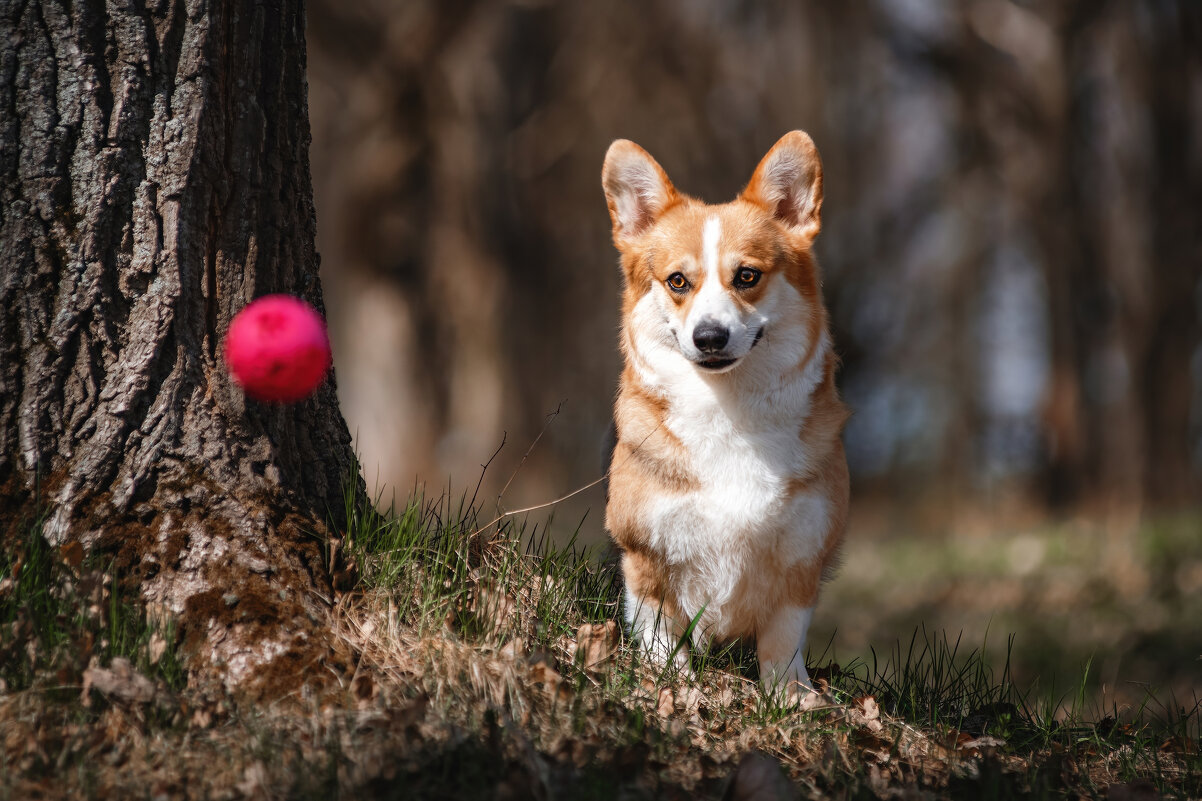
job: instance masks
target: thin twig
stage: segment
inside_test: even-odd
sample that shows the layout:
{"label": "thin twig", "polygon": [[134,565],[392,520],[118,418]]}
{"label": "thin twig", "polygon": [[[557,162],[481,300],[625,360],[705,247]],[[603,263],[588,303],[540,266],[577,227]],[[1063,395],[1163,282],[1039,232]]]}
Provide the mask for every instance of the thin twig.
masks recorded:
{"label": "thin twig", "polygon": [[478,535],[495,524],[508,517],[526,513],[555,505],[587,490],[606,480],[610,474],[608,470],[603,476],[561,497],[551,501],[503,513],[473,533],[472,537]]}
{"label": "thin twig", "polygon": [[479,477],[470,502],[469,503],[469,508],[475,509],[478,494],[484,477],[489,467],[505,446],[507,438],[507,432],[503,432],[502,436],[502,440],[499,446],[482,466],[481,473]]}
{"label": "thin twig", "polygon": [[539,433],[534,439],[502,489],[498,494],[496,504],[496,511],[501,511],[502,498],[510,485],[522,468],[535,447],[541,439],[553,421],[559,414],[565,401],[561,401],[555,410],[547,415],[543,426]]}
{"label": "thin twig", "polygon": [[[612,473],[613,467],[612,462],[602,476],[595,480],[563,496],[551,501],[499,514],[496,518],[472,533],[473,538],[508,517],[523,514],[556,505],[577,495],[607,480]],[[642,439],[637,447],[631,449],[631,453],[623,460],[623,464],[631,458],[643,444],[663,426],[662,421]]]}

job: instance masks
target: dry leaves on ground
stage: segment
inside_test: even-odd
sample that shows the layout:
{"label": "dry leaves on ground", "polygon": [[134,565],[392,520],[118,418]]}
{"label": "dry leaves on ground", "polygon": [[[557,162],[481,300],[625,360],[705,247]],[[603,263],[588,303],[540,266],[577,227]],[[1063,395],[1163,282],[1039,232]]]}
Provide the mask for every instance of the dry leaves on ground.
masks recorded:
{"label": "dry leaves on ground", "polygon": [[604,672],[615,655],[621,640],[620,630],[614,620],[599,624],[584,623],[578,630],[574,647],[574,660],[588,672],[595,674]]}
{"label": "dry leaves on ground", "polygon": [[94,665],[84,670],[81,700],[84,706],[90,705],[90,692],[93,688],[111,699],[130,704],[145,704],[155,700],[166,701],[166,691],[159,688],[153,681],[136,671],[128,659],[118,657],[113,659],[109,668],[102,668]]}

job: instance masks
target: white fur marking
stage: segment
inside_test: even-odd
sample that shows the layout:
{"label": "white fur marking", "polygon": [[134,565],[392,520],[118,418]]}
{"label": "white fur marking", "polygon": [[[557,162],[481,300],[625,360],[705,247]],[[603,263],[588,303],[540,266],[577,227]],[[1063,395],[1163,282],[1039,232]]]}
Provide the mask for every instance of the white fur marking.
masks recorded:
{"label": "white fur marking", "polygon": [[703,230],[702,249],[702,261],[705,275],[692,306],[689,318],[686,322],[686,329],[691,343],[692,332],[703,320],[715,322],[728,328],[737,323],[737,311],[721,280],[719,245],[722,231],[721,222],[717,216],[712,216],[707,219]]}
{"label": "white fur marking", "polygon": [[719,268],[719,254],[718,245],[722,234],[721,220],[714,214],[708,218],[703,229],[703,263],[706,273],[706,282],[715,281],[720,281]]}

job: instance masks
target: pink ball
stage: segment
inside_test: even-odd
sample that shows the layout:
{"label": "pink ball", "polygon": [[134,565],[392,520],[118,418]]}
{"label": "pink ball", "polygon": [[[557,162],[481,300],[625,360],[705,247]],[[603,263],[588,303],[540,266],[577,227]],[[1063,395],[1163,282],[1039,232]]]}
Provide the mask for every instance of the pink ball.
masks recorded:
{"label": "pink ball", "polygon": [[236,315],[227,332],[224,351],[225,361],[234,379],[249,396],[261,401],[287,403],[299,401],[311,394],[323,380],[331,362],[331,354],[324,321],[314,308],[303,301],[289,295],[271,295],[254,300]]}

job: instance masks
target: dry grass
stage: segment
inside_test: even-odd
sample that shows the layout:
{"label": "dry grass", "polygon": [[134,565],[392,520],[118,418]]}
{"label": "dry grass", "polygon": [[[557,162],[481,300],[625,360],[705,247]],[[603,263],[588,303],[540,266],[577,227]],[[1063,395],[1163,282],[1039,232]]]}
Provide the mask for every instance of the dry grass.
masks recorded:
{"label": "dry grass", "polygon": [[[485,526],[472,503],[443,500],[384,514],[354,507],[344,548],[361,577],[356,589],[338,596],[329,624],[359,657],[354,672],[319,697],[304,693],[265,707],[235,702],[209,689],[174,685],[150,662],[151,634],[137,634],[128,650],[97,661],[127,658],[162,689],[150,702],[89,689],[48,650],[17,654],[4,639],[4,675],[13,677],[0,702],[0,798],[84,797],[223,798],[736,798],[832,797],[836,798],[1193,797],[1202,794],[1197,699],[1182,710],[1149,706],[1091,718],[1081,704],[1015,686],[1004,659],[922,631],[880,659],[811,665],[825,685],[825,708],[805,712],[780,708],[760,693],[746,652],[736,647],[694,659],[695,678],[666,673],[642,662],[611,621],[620,618],[615,567],[594,554],[556,548],[513,525]],[[8,630],[33,587],[12,583],[0,597]],[[80,617],[61,621],[65,644],[104,622]],[[1071,695],[1081,697],[1088,683],[1080,678]]]}

